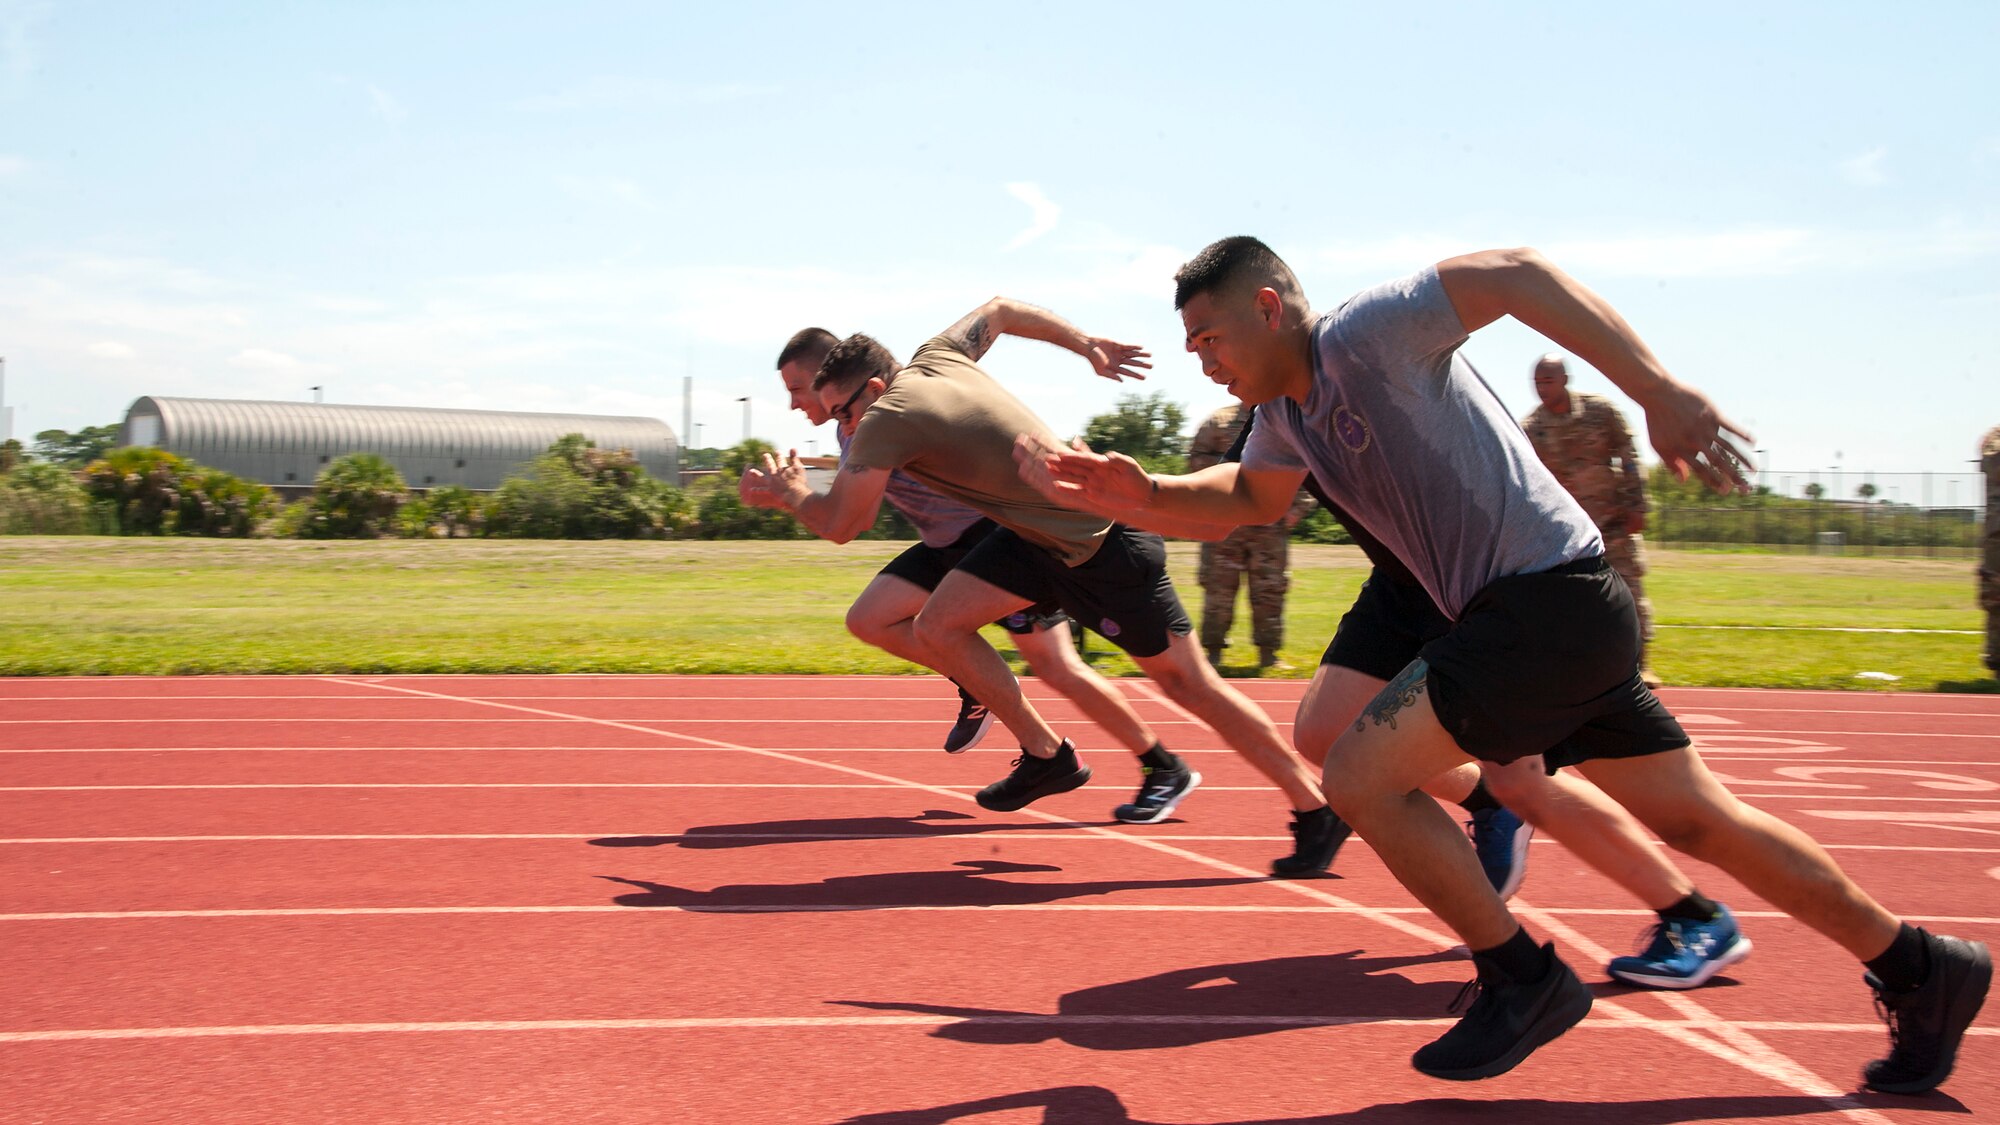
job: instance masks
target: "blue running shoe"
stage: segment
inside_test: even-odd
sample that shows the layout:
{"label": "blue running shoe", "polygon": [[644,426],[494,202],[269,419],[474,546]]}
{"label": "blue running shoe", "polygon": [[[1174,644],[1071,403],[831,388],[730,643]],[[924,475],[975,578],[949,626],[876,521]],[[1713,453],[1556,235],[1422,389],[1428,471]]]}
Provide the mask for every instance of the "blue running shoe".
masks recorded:
{"label": "blue running shoe", "polygon": [[1466,826],[1477,856],[1490,884],[1504,901],[1516,893],[1525,878],[1528,847],[1534,830],[1517,815],[1503,806],[1476,811]]}
{"label": "blue running shoe", "polygon": [[1673,919],[1658,923],[1651,929],[1649,941],[1639,954],[1614,958],[1606,968],[1610,976],[1626,983],[1656,988],[1682,990],[1699,987],[1725,968],[1745,958],[1752,951],[1752,943],[1741,934],[1731,912],[1718,904],[1719,915],[1708,921]]}

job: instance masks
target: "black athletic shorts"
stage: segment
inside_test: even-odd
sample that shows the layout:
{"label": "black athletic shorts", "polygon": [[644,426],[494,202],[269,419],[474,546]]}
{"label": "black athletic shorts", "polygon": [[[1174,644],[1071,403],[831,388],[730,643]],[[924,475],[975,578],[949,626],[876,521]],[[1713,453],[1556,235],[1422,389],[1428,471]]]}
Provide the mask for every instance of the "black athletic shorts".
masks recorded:
{"label": "black athletic shorts", "polygon": [[1167,575],[1165,546],[1160,536],[1114,523],[1096,553],[1087,561],[1072,568],[1051,552],[1002,527],[989,534],[956,568],[1027,600],[1055,603],[1078,622],[1097,631],[1126,653],[1143,659],[1167,650],[1172,636],[1190,634],[1193,627]]}
{"label": "black athletic shorts", "polygon": [[[982,518],[974,523],[953,543],[944,547],[931,547],[920,542],[902,552],[883,567],[879,573],[904,579],[927,591],[934,591],[948,573],[959,565],[970,551],[989,534],[1000,529],[991,519]],[[1043,602],[1012,614],[995,623],[1011,634],[1027,634],[1039,628],[1052,628],[1067,620],[1061,608],[1052,602]]]}
{"label": "black athletic shorts", "polygon": [[1452,624],[1435,605],[1425,589],[1415,581],[1397,582],[1376,568],[1368,577],[1349,611],[1341,618],[1335,634],[1319,663],[1348,668],[1383,681],[1391,680],[1417,657],[1423,645],[1448,633]]}
{"label": "black athletic shorts", "polygon": [[1418,654],[1428,663],[1433,709],[1461,748],[1477,759],[1503,763],[1542,753],[1549,771],[1590,759],[1633,757],[1689,746],[1690,738],[1639,676],[1640,630],[1634,601],[1625,583],[1600,555],[1542,572],[1497,579],[1478,593],[1446,634],[1425,643]]}

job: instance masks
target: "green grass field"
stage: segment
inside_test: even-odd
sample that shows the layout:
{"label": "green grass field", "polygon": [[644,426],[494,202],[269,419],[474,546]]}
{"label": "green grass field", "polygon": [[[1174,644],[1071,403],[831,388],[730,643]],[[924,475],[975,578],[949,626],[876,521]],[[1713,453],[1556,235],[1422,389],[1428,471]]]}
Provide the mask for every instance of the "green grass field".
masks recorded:
{"label": "green grass field", "polygon": [[[920,670],[851,639],[841,624],[846,605],[902,543],[429,541],[339,542],[0,537],[0,675],[118,674],[516,672],[914,672]],[[1671,684],[1991,691],[1998,685],[1982,666],[1971,567],[1963,561],[1655,552],[1648,586],[1660,623],[1653,668]],[[1352,547],[1295,547],[1284,675],[1307,676],[1367,571]],[[1172,544],[1173,575],[1198,615],[1194,544]],[[1247,610],[1240,607],[1230,662],[1251,673]],[[1103,639],[1092,638],[1093,663],[1108,674],[1134,671]],[[1830,632],[1833,627],[1961,631],[1933,633]],[[1863,671],[1895,674],[1893,683],[1854,678]]]}

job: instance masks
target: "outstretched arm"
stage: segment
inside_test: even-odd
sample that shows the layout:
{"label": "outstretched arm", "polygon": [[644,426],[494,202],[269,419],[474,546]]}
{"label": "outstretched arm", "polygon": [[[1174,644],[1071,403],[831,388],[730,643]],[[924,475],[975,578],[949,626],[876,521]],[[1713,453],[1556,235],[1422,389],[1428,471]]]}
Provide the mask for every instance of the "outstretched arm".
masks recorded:
{"label": "outstretched arm", "polygon": [[1723,417],[1704,393],[1673,378],[1628,323],[1606,301],[1529,248],[1480,252],[1440,262],[1437,267],[1444,289],[1468,334],[1509,314],[1593,365],[1644,408],[1650,440],[1666,464],[1684,480],[1691,472],[1719,492],[1749,491],[1744,471],[1749,455],[1727,435],[1748,440],[1748,433]]}
{"label": "outstretched arm", "polygon": [[1127,378],[1144,380],[1142,369],[1150,369],[1150,353],[1137,346],[1083,334],[1066,320],[1045,309],[1003,297],[995,297],[960,319],[942,334],[975,361],[982,358],[1001,334],[1039,340],[1066,348],[1088,360],[1099,375],[1117,382]]}
{"label": "outstretched arm", "polygon": [[1069,450],[1032,434],[1018,436],[1014,455],[1021,478],[1054,502],[1163,534],[1216,539],[1216,530],[1274,522],[1285,514],[1304,477],[1303,471],[1252,471],[1230,462],[1185,475],[1153,475],[1123,453],[1098,454],[1079,442]]}
{"label": "outstretched arm", "polygon": [[795,449],[781,462],[767,452],[762,469],[748,468],[739,484],[739,494],[747,504],[787,509],[815,535],[839,543],[850,542],[875,524],[890,474],[887,470],[841,466],[828,493],[816,493],[810,486]]}

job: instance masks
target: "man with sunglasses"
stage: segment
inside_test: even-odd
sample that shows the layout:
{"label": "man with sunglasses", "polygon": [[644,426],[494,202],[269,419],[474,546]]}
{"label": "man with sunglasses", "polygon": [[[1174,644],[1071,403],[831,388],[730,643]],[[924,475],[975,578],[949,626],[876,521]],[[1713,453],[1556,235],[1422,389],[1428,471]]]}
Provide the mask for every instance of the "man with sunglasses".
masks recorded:
{"label": "man with sunglasses", "polygon": [[[884,567],[847,611],[846,624],[856,638],[917,664],[930,663],[912,636],[913,619],[944,576],[997,525],[976,510],[940,494],[900,471],[891,474],[884,498],[910,521],[921,538]],[[1010,634],[1019,653],[1035,676],[1073,703],[1137,756],[1165,750],[1157,735],[1119,691],[1092,670],[1076,654],[1067,617],[1051,602],[1011,613],[994,622]],[[776,365],[792,406],[816,426],[837,417],[837,439],[844,456],[852,435],[853,402],[839,404],[837,414],[824,406],[810,384],[838,338],[821,327],[796,332],[781,351]],[[1201,779],[1190,770],[1167,786],[1151,785],[1152,794],[1113,810],[1116,819],[1134,824],[1164,820]],[[961,710],[943,745],[948,753],[959,753],[976,746],[992,723],[991,710],[960,686]],[[741,492],[747,503],[764,503],[756,486],[763,474],[745,474]]]}
{"label": "man with sunglasses", "polygon": [[[1167,572],[1161,538],[1053,504],[1020,481],[1011,458],[1016,437],[1028,432],[1054,440],[1046,424],[977,366],[999,335],[1015,335],[1056,344],[1085,357],[1102,378],[1142,378],[1147,353],[1137,347],[1083,334],[1053,313],[996,297],[920,347],[906,366],[870,337],[854,335],[831,350],[813,383],[828,414],[855,427],[842,467],[828,493],[813,492],[794,456],[782,464],[773,457],[747,488],[794,512],[817,535],[844,543],[873,525],[893,471],[902,470],[937,491],[976,508],[1000,525],[945,576],[912,621],[912,637],[930,655],[926,663],[957,681],[1014,733],[1023,751],[1012,772],[977,795],[982,807],[1006,812],[1086,783],[1091,771],[1025,698],[998,654],[978,633],[981,625],[1040,602],[1052,601],[1124,650],[1172,701],[1206,723],[1284,792],[1293,810],[1294,853],[1272,862],[1273,873],[1289,876],[1322,873],[1348,832],[1326,804],[1310,772],[1264,713],[1219,678],[1203,657]],[[1163,751],[1141,756],[1147,773],[1136,804],[1171,797],[1171,787],[1192,773],[1183,761]]]}

